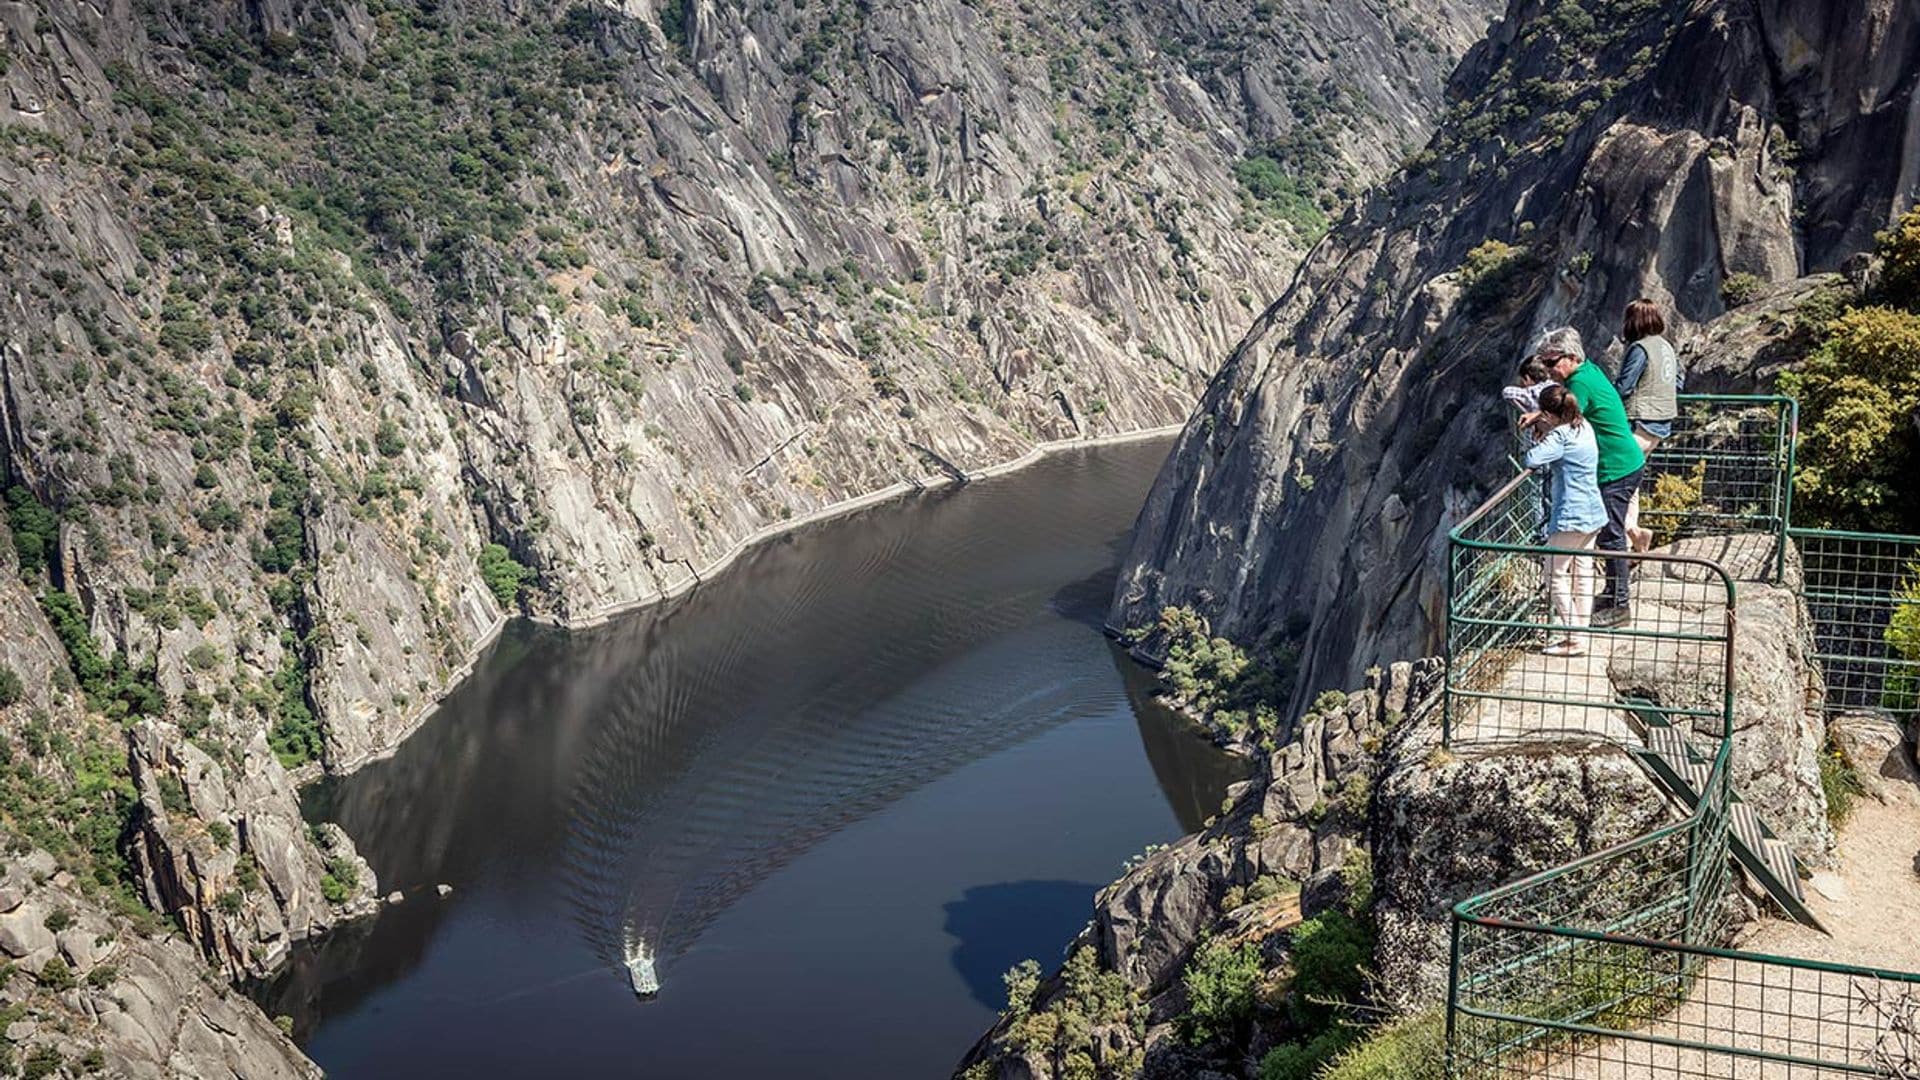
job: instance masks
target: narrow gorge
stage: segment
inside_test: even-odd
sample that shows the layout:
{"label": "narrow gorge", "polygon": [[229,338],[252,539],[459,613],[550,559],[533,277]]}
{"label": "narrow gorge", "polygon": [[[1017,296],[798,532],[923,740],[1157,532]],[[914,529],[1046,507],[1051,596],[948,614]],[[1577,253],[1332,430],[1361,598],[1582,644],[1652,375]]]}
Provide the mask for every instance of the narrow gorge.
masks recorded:
{"label": "narrow gorge", "polygon": [[[1872,928],[1920,920],[1914,732],[1920,655],[1920,29],[1917,0],[0,0],[0,1076],[626,1075],[1017,1080],[1459,1080],[1474,1073],[1470,907],[1531,874],[1682,835],[1683,870],[1596,877],[1601,902],[1676,878],[1685,949],[1745,948],[1920,971],[1920,949]],[[1618,364],[1621,309],[1641,296],[1663,307],[1692,394],[1664,474],[1647,481],[1643,624],[1605,629],[1586,663],[1549,668],[1539,543],[1501,389],[1539,331],[1574,324],[1600,366]],[[1540,1041],[1512,998],[1493,998],[1492,1076]],[[1582,1052],[1623,1041],[1605,1004],[1563,1023]],[[1687,1016],[1683,993],[1633,1023]],[[1472,551],[1455,530],[1506,527]]]}
{"label": "narrow gorge", "polygon": [[4,747],[6,1060],[25,1070],[102,1068],[119,1075],[297,1075],[313,1067],[225,985],[279,972],[298,944],[374,910],[385,890],[346,832],[302,818],[294,787],[393,752],[512,616],[581,627],[701,585],[746,542],[863,500],[977,475],[1045,444],[1135,434],[1182,420],[1217,363],[1346,202],[1429,136],[1446,72],[1486,27],[1492,0],[1424,4],[782,3],[360,0],[14,0],[0,5],[1,444],[9,543],[0,545],[0,730]]}

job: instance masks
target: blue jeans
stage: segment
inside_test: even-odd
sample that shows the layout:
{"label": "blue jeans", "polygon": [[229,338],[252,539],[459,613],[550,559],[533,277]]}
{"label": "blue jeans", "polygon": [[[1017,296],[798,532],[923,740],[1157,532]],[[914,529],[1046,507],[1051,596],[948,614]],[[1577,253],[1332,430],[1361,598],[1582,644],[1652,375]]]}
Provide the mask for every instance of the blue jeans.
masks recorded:
{"label": "blue jeans", "polygon": [[[1645,470],[1644,466],[1630,474],[1600,485],[1601,496],[1607,513],[1607,525],[1600,531],[1597,547],[1603,551],[1625,552],[1629,546],[1625,523],[1628,508],[1640,486]],[[1595,610],[1603,610],[1616,606],[1625,607],[1629,602],[1630,560],[1623,558],[1606,559],[1605,582],[1595,602]]]}

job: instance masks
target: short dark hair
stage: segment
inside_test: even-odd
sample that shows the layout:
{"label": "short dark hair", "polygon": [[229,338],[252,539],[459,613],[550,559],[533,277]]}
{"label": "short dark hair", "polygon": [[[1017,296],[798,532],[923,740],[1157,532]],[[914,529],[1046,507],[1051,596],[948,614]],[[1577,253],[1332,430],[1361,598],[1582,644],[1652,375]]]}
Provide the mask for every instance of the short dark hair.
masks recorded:
{"label": "short dark hair", "polygon": [[1623,323],[1623,337],[1630,343],[1651,336],[1664,334],[1666,327],[1664,316],[1658,304],[1644,297],[1633,301],[1626,307]]}
{"label": "short dark hair", "polygon": [[1547,362],[1541,356],[1535,355],[1524,358],[1517,369],[1517,377],[1532,384],[1554,381],[1554,374]]}

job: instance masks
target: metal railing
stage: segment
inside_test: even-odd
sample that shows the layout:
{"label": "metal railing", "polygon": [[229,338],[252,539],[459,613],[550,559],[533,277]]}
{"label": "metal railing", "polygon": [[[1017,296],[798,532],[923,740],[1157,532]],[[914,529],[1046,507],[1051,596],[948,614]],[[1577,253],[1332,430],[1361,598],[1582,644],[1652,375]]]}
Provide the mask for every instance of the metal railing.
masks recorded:
{"label": "metal railing", "polygon": [[1789,532],[1799,552],[1803,581],[1802,594],[1812,617],[1814,654],[1824,675],[1824,706],[1828,713],[1874,713],[1904,724],[1920,715],[1920,537],[1794,528]]}
{"label": "metal railing", "polygon": [[[1736,587],[1733,577],[1716,561],[1700,555],[1665,552],[1628,553],[1570,552],[1545,546],[1538,539],[1545,517],[1538,474],[1522,472],[1493,494],[1455,528],[1450,538],[1443,740],[1447,746],[1578,733],[1619,741],[1630,739],[1616,686],[1628,686],[1658,702],[1671,718],[1688,721],[1711,738],[1726,738],[1732,715],[1731,661]],[[1612,557],[1627,561],[1633,569],[1632,623],[1613,627],[1584,626],[1555,607],[1547,583],[1547,560],[1564,558],[1598,590],[1598,577]],[[1773,540],[1765,534],[1753,534],[1753,562],[1771,567]],[[1551,656],[1542,646],[1569,639],[1582,646],[1579,656]]]}
{"label": "metal railing", "polygon": [[1656,548],[1687,537],[1756,534],[1774,537],[1771,578],[1776,581],[1784,571],[1786,535],[1791,517],[1798,407],[1793,398],[1780,396],[1679,395],[1680,413],[1669,436],[1652,451],[1641,487],[1641,520],[1653,533]]}
{"label": "metal railing", "polygon": [[[1685,396],[1681,421],[1651,457],[1640,515],[1660,546],[1680,542],[1678,551],[1632,555],[1634,593],[1630,626],[1583,631],[1555,612],[1543,589],[1546,559],[1565,555],[1543,545],[1541,482],[1525,474],[1504,484],[1450,533],[1443,739],[1451,746],[1571,735],[1626,744],[1625,698],[1647,698],[1682,728],[1717,738],[1708,779],[1688,819],[1463,901],[1453,909],[1446,1062],[1453,1077],[1920,1077],[1920,975],[1723,949],[1733,907],[1729,845],[1736,580],[1770,580],[1802,589],[1813,622],[1813,654],[1824,670],[1828,711],[1873,710],[1900,718],[1913,716],[1920,672],[1920,538],[1838,533],[1791,526],[1797,405],[1787,397]],[[1587,645],[1583,656],[1549,657],[1540,646],[1571,633]],[[1789,575],[1789,538],[1804,564],[1800,581]]]}

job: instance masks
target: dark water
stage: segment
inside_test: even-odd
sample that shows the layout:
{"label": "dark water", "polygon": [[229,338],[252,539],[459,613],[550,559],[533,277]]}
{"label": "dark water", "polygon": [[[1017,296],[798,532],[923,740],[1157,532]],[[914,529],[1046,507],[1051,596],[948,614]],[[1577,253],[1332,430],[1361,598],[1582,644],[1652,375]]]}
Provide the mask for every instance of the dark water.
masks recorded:
{"label": "dark water", "polygon": [[[1056,456],[1022,472],[889,505],[815,527],[753,551],[721,577],[678,603],[585,634],[516,627],[398,754],[310,796],[314,813],[340,821],[402,903],[302,954],[265,1003],[293,1017],[307,1051],[335,1076],[944,1077],[1003,1002],[999,973],[1028,955],[1050,963],[1088,917],[1091,895],[1139,848],[1186,832],[1217,807],[1238,770],[1150,698],[1151,684],[1098,631],[1120,545],[1168,444],[1156,441]],[[652,1002],[634,998],[623,963],[641,949],[656,957],[664,989]]]}

